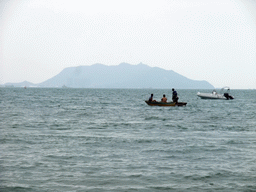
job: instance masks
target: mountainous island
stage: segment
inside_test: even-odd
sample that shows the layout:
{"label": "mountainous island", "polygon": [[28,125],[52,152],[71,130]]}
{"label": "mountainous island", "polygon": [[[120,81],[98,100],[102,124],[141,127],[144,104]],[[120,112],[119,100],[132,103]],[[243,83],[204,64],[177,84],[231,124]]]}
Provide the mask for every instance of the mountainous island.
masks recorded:
{"label": "mountainous island", "polygon": [[185,77],[177,73],[172,70],[166,70],[161,68],[155,67],[151,67],[144,64],[133,65],[126,63],[122,63],[116,66],[109,66],[101,64],[95,64],[90,66],[86,66],[70,67],[63,69],[60,73],[53,77],[43,82],[38,84],[34,84],[29,82],[15,83],[6,83],[5,86],[22,87],[54,87],[85,88],[161,88],[159,89],[171,88],[173,87],[179,89],[212,89],[215,87],[206,81],[192,80]]}

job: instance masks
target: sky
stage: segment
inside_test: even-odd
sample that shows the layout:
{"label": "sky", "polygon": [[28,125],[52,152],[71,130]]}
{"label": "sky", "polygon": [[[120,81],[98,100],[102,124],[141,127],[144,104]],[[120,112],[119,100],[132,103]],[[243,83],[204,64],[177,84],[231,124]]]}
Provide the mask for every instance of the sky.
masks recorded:
{"label": "sky", "polygon": [[122,0],[19,0],[0,0],[0,84],[28,81],[34,83],[40,83],[60,73],[64,68],[78,66],[88,66],[98,63],[110,66],[117,65],[124,62],[134,65],[142,63],[152,67],[158,67],[168,70],[172,70],[190,79],[207,81],[217,88],[228,86],[232,89],[256,89],[256,0]]}

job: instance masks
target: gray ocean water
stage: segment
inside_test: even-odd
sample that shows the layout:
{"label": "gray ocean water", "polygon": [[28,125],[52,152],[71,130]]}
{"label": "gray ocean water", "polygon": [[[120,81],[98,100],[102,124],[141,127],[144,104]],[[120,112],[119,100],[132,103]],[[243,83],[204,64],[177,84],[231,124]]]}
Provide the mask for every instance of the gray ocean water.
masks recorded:
{"label": "gray ocean water", "polygon": [[202,100],[195,95],[198,91],[207,92],[212,90],[177,90],[181,101],[188,103],[186,107],[160,107],[148,106],[144,101],[153,93],[158,101],[165,93],[171,99],[171,90],[143,89],[86,89],[0,88],[0,191],[34,191],[173,191],[256,191],[256,90],[230,90],[235,100]]}

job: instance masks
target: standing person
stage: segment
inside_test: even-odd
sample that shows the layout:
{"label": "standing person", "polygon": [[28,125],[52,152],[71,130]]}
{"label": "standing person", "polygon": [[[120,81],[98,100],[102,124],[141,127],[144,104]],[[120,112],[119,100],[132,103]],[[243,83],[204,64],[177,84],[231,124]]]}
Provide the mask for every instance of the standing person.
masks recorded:
{"label": "standing person", "polygon": [[150,96],[148,101],[151,102],[155,102],[155,100],[153,100],[153,94],[150,95],[152,96]]}
{"label": "standing person", "polygon": [[165,94],[163,94],[163,99],[162,97],[161,102],[165,102],[166,104],[167,100],[167,97],[166,99]]}
{"label": "standing person", "polygon": [[174,88],[172,88],[172,92],[173,90],[172,94],[172,98],[173,102],[179,103],[178,102],[178,98],[179,100],[178,95]]}

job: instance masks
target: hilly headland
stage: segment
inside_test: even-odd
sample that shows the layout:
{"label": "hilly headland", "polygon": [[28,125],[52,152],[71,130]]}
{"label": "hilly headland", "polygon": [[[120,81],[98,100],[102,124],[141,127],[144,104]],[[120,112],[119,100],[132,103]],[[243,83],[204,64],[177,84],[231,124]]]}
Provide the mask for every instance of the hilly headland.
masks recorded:
{"label": "hilly headland", "polygon": [[208,82],[204,80],[193,80],[181,75],[177,73],[172,70],[167,70],[157,67],[151,67],[147,65],[143,64],[133,65],[126,63],[122,63],[116,66],[109,66],[101,64],[96,64],[89,66],[84,66],[70,67],[63,69],[60,73],[53,77],[41,83],[35,84],[26,81],[21,83],[6,83],[5,86],[22,87],[55,87],[59,88],[63,87],[76,88],[159,88],[161,89],[174,87],[180,89],[212,89],[215,87]]}

